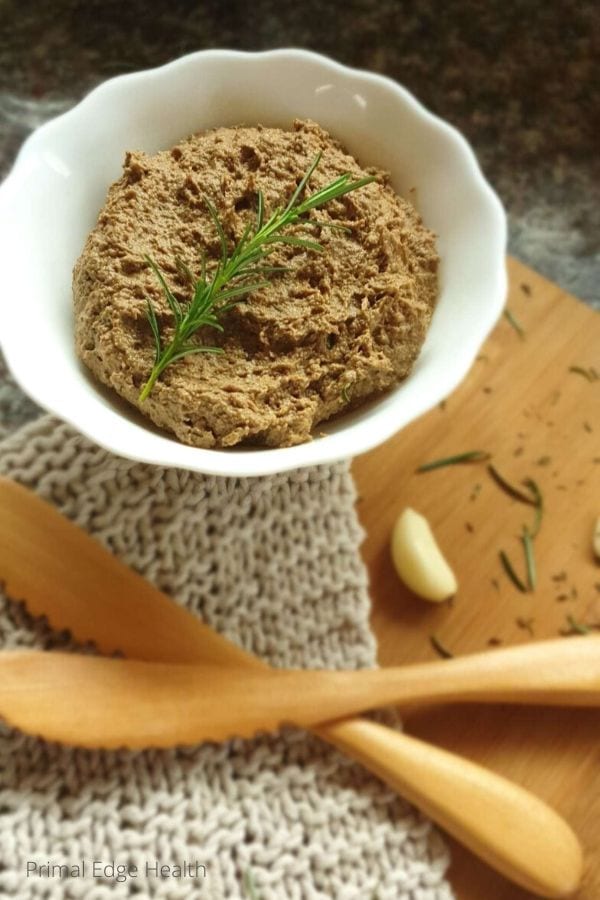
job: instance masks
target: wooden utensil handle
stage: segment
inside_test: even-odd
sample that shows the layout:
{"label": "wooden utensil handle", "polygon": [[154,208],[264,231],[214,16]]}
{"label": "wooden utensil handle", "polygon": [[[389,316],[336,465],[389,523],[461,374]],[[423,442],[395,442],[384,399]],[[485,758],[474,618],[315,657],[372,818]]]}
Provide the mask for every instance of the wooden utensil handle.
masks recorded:
{"label": "wooden utensil handle", "polygon": [[554,898],[567,897],[577,889],[582,876],[582,852],[578,840],[564,820],[542,801],[518,785],[470,761],[411,737],[394,733],[388,728],[367,720],[353,720],[328,725],[324,735],[348,755],[366,766],[491,866],[526,889],[542,897]]}
{"label": "wooden utensil handle", "polygon": [[420,664],[380,670],[383,678],[395,679],[396,690],[390,689],[397,704],[458,702],[505,703],[576,706],[600,706],[600,634],[534,643],[432,663]]}

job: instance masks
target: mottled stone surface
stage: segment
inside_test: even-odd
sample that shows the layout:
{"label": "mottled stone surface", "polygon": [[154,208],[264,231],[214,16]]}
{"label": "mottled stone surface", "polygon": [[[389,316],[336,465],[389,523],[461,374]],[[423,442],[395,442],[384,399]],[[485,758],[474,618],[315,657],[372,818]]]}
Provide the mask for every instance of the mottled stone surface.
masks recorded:
{"label": "mottled stone surface", "polygon": [[293,0],[256,0],[250,5],[240,0],[161,0],[120,2],[116,0],[56,0],[52,4],[21,0],[0,1],[0,165],[6,173],[23,138],[38,124],[73,104],[95,84],[113,75],[163,63],[186,52],[217,46],[253,50],[295,45],[326,53],[342,62],[384,73],[406,85],[432,110],[460,128],[474,146],[486,174],[501,195],[510,215],[510,252],[580,297],[600,307],[600,80],[600,5],[590,1],[486,0],[398,2],[391,0]]}

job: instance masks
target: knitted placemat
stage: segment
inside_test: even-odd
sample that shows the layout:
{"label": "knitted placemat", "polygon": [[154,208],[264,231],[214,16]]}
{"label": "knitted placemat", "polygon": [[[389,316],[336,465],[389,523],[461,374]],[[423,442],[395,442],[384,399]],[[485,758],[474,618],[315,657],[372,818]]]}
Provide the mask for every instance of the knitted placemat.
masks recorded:
{"label": "knitted placemat", "polygon": [[[28,737],[0,726],[0,897],[24,900],[86,898],[211,898],[215,900],[293,900],[297,898],[448,900],[453,894],[445,879],[448,853],[432,826],[379,781],[315,737],[294,729],[248,741],[144,753],[75,750]],[[354,511],[355,491],[346,463],[258,479],[225,479],[137,464],[111,456],[53,417],[45,416],[17,431],[0,443],[0,472],[32,488],[142,574],[232,640],[276,666],[356,668],[375,665],[375,643],[369,628],[366,575],[358,551],[362,535]],[[62,646],[66,636],[52,636],[40,621],[32,622],[20,606],[0,596],[0,646]]]}

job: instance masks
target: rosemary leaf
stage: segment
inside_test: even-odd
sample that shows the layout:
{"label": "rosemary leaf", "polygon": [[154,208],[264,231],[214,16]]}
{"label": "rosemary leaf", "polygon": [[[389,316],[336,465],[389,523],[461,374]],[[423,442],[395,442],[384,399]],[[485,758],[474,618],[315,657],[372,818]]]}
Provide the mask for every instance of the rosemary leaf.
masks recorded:
{"label": "rosemary leaf", "polygon": [[507,320],[518,334],[521,339],[525,339],[525,330],[521,324],[507,307],[504,311],[504,315]]}
{"label": "rosemary leaf", "polygon": [[584,623],[575,620],[572,614],[566,615],[566,620],[569,626],[570,631],[563,631],[562,633],[567,635],[572,634],[589,635],[592,631],[592,629]]}
{"label": "rosemary leaf", "polygon": [[442,659],[449,659],[454,658],[454,654],[444,645],[436,635],[432,634],[429,639],[431,644],[433,648],[438,654]]}
{"label": "rosemary leaf", "polygon": [[527,573],[528,586],[531,591],[535,590],[537,583],[537,574],[532,537],[526,526],[523,528],[522,541],[524,549]]}
{"label": "rosemary leaf", "polygon": [[342,398],[346,404],[350,404],[350,399],[349,388],[352,387],[348,385],[344,385],[342,388],[341,393]]}
{"label": "rosemary leaf", "polygon": [[527,478],[522,482],[530,491],[535,503],[535,514],[533,526],[529,532],[532,539],[537,537],[540,529],[544,511],[544,505],[543,496],[539,487],[535,481],[531,478]]}
{"label": "rosemary leaf", "polygon": [[499,550],[499,558],[506,573],[517,589],[523,593],[527,593],[527,587],[515,571],[509,558],[504,550]]}
{"label": "rosemary leaf", "polygon": [[519,488],[507,480],[491,462],[487,467],[488,471],[494,480],[503,491],[513,498],[525,503],[532,505],[536,505],[536,501],[534,497]]}
{"label": "rosemary leaf", "polygon": [[569,366],[569,371],[578,374],[582,376],[587,380],[591,382],[598,380],[600,377],[597,371],[591,366],[587,368],[581,366],[575,365]]}
{"label": "rosemary leaf", "polygon": [[490,454],[484,451],[475,450],[444,458],[439,459],[425,463],[416,469],[416,473],[423,473],[438,468],[450,465],[484,461],[490,459]]}
{"label": "rosemary leaf", "polygon": [[244,873],[243,880],[243,886],[249,900],[259,900],[259,898],[253,876],[252,871],[249,867]]}

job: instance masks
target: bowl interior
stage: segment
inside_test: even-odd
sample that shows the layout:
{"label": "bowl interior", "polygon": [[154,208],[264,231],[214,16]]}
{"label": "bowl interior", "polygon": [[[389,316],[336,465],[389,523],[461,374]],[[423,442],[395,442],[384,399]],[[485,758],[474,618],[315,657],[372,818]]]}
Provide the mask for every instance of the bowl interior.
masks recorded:
{"label": "bowl interior", "polygon": [[[259,55],[212,50],[184,58],[159,69],[120,77],[104,84],[71,111],[38,130],[25,144],[14,170],[0,192],[0,235],[5,252],[5,296],[0,307],[3,349],[18,381],[38,402],[114,452],[147,461],[223,474],[256,475],[351,456],[380,442],[444,397],[463,377],[500,310],[504,295],[504,217],[498,200],[482,178],[470,149],[457,132],[425,111],[406,91],[382,77],[353,71],[304,51],[277,51]],[[138,149],[153,153],[202,128],[244,123],[288,127],[294,118],[312,118],[332,133],[364,165],[377,165],[390,171],[395,190],[414,201],[426,224],[436,232],[442,261],[440,297],[429,334],[413,373],[403,384],[351,414],[323,425],[327,436],[298,447],[267,450],[208,451],[186,447],[149,426],[141,416],[97,386],[77,361],[73,346],[71,271],[104,201],[108,185],[120,175],[125,150]]]}

